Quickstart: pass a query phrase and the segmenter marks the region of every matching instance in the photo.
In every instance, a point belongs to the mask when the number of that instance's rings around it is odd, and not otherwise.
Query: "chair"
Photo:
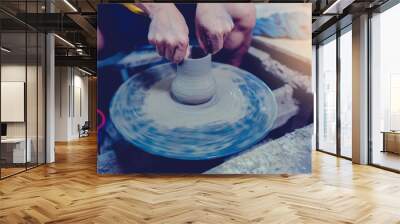
[[[85,121],[85,122],[81,127],[78,123],[78,128],[79,138],[84,137],[90,136],[89,135],[90,125],[89,121]]]

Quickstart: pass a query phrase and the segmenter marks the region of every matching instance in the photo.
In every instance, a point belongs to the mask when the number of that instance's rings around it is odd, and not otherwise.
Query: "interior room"
[[[92,74],[78,67],[56,66],[55,71],[58,75],[55,80],[56,86],[55,98],[56,108],[55,110],[56,114],[56,124],[55,141],[60,143],[75,140],[83,137],[87,137],[89,130],[93,131],[95,123],[95,120],[89,120],[89,91],[96,93],[96,90],[89,86],[89,82],[95,82],[95,79]],[[95,102],[96,94],[92,94],[90,100]],[[88,126],[88,130],[84,132],[82,129],[83,126]]]
[[[45,35],[32,28],[27,28],[22,24],[15,23],[14,30],[2,30],[1,39],[2,48],[1,55],[1,138],[1,177],[7,177],[24,171],[45,163],[45,76],[44,72],[45,60]],[[2,14],[2,18],[6,19],[8,15]]]
[[[0,155],[0,223],[323,223],[400,223],[400,99],[400,66],[398,54],[400,50],[400,2],[396,0],[328,0],[268,1],[261,3],[190,3],[186,4],[107,0],[1,0],[0,5],[0,113],[1,134]],[[179,86],[178,81],[186,74],[186,84]],[[213,36],[211,30],[219,27],[221,33]]]
[[[395,97],[399,95],[400,77],[400,67],[397,62],[395,54],[399,51],[399,47],[395,42],[399,36],[399,32],[392,32],[393,22],[399,19],[400,8],[398,5],[382,13],[373,15],[371,20],[372,38],[371,49],[374,53],[372,54],[371,93],[371,121],[372,159],[372,163],[381,166],[388,167],[392,169],[399,170],[400,158],[398,148],[400,123],[399,116],[400,109],[399,100]]]

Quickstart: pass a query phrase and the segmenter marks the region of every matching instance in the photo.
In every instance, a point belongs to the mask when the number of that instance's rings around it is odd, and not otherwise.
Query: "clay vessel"
[[[212,63],[210,54],[204,54],[200,48],[192,48],[190,56],[183,61],[182,63],[177,65],[177,72],[176,76],[171,85],[171,94],[174,99],[179,102],[185,104],[195,105],[200,104],[207,102],[215,95],[216,89],[216,83],[214,78],[212,74],[211,67]]]

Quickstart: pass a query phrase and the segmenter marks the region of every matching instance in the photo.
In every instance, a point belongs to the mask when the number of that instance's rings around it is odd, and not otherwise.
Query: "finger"
[[[99,49],[102,49],[104,45],[104,42],[102,34],[100,29],[98,27],[97,29],[97,47],[98,45]]]
[[[214,34],[210,35],[210,39],[211,47],[211,52],[214,54],[218,52],[218,51],[222,49],[223,45],[223,34],[221,33],[217,33],[219,34]]]
[[[196,30],[197,35],[197,39],[199,43],[200,48],[205,52],[208,52],[208,49],[206,43],[206,38],[203,31],[202,30],[198,30],[197,32]]]
[[[184,58],[186,58],[190,57],[191,53],[191,47],[187,46],[185,56]]]
[[[235,28],[233,21],[231,21],[227,26],[225,30],[225,32],[223,32],[223,40],[225,43],[225,41],[228,37],[234,30],[234,26]]]
[[[173,58],[173,62],[178,64],[178,63],[182,62],[183,58],[184,59],[187,52],[187,45],[186,47],[184,46],[179,46],[181,47],[177,47],[174,54]]]
[[[148,36],[148,40],[150,44],[154,45],[158,44],[157,43],[156,39],[152,33],[149,33]]]
[[[234,22],[232,21],[230,21],[229,26],[229,32],[233,31],[235,27]]]
[[[173,57],[176,47],[172,45],[167,45],[165,50],[166,56],[167,59],[171,61],[173,60]]]
[[[165,57],[165,44],[161,42],[162,43],[158,43],[156,46],[157,51],[160,56]]]
[[[233,30],[228,31],[230,32],[224,32],[222,38],[223,42],[223,46],[225,42],[228,37],[229,37]]]
[[[213,51],[213,44],[211,38],[212,37],[206,34],[204,34],[204,38],[205,44],[207,51],[205,52],[210,53],[214,52]]]

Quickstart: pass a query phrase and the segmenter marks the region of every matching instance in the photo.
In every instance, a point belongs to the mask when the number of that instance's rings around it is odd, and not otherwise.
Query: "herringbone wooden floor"
[[[125,176],[100,176],[96,174],[96,139],[92,137],[79,141],[57,145],[57,163],[40,167],[10,178],[0,181],[0,223],[153,223],[303,223],[400,223],[400,175],[367,166],[352,165],[349,161],[320,153],[313,152],[313,174],[294,176]]]

